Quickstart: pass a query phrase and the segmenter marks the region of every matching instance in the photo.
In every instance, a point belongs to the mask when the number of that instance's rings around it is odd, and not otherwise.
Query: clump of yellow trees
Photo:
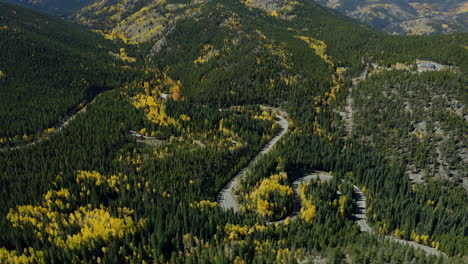
[[[23,253],[19,252],[15,250],[9,251],[8,250],[4,248],[0,248],[0,263],[17,264],[28,264],[30,263],[45,264],[44,252],[42,251],[37,251],[32,248],[28,248],[24,249]]]
[[[141,92],[137,93],[130,97],[130,101],[135,108],[143,110],[148,120],[161,127],[166,127],[171,126],[176,127],[180,127],[177,120],[167,115],[166,108],[165,99],[160,97],[164,96],[164,91],[170,91],[170,96],[174,101],[183,100],[180,94],[181,92],[181,81],[176,81],[165,74],[163,79],[159,79],[148,82],[143,82],[143,89]],[[190,117],[185,115],[178,117],[183,121],[190,121]],[[144,135],[150,135],[149,131],[145,130]]]
[[[307,184],[302,184],[299,189],[299,194],[301,202],[300,217],[300,218],[306,222],[310,223],[314,221],[317,210],[316,206],[313,204],[312,197],[308,197],[306,193],[307,188]]]
[[[287,185],[288,176],[284,171],[282,173],[276,174],[264,179],[257,184],[252,192],[246,195],[247,202],[244,206],[247,211],[254,211],[261,215],[261,216],[269,219],[273,217],[279,219],[284,218],[287,214],[292,203],[293,197],[293,191],[291,187]]]
[[[44,194],[40,205],[21,205],[11,209],[7,214],[7,218],[11,223],[13,227],[23,229],[32,228],[36,236],[42,241],[46,241],[64,249],[77,250],[84,246],[96,246],[96,241],[108,242],[115,238],[123,239],[128,235],[136,232],[137,226],[132,218],[133,210],[122,208],[119,211],[120,217],[113,217],[108,207],[101,206],[97,208],[90,204],[85,204],[79,205],[79,196],[75,195],[65,188],[61,188],[57,190],[49,190]],[[94,186],[108,185],[111,189],[119,188],[125,182],[126,176],[122,175],[104,176],[97,172],[82,171],[78,171],[76,175],[76,182],[83,188],[80,190],[89,196],[88,184],[85,182],[92,182]],[[32,249],[20,256],[15,252],[10,252],[0,248],[0,263],[31,263],[40,262],[41,254]],[[16,258],[25,260],[15,262]]]

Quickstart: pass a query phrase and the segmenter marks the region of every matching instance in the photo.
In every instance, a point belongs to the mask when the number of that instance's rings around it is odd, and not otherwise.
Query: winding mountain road
[[[353,191],[354,197],[356,201],[356,206],[354,214],[356,224],[359,226],[361,232],[365,232],[377,235],[368,224],[366,214],[367,205],[365,196],[361,189],[355,185],[353,185]],[[332,179],[331,175],[325,172],[317,172],[300,178],[293,182],[294,197],[295,201],[294,209],[290,217],[294,219],[297,215],[300,209],[299,188],[301,184],[307,183],[312,180],[316,179],[324,181],[328,181]],[[385,239],[389,239],[393,241],[404,245],[408,245],[413,247],[424,251],[428,254],[439,256],[444,254],[434,248],[419,244],[413,241],[409,241],[401,239],[391,236],[384,236],[378,235]],[[273,223],[280,223],[285,220],[280,220],[282,221],[272,222]]]
[[[68,115],[63,119],[61,121],[58,125],[55,126],[53,132],[50,133],[34,139],[25,144],[20,144],[16,146],[12,147],[8,147],[0,148],[0,152],[3,152],[16,150],[25,148],[38,144],[47,139],[52,135],[57,133],[59,132],[69,125],[71,121],[75,119],[77,115],[86,111],[88,106],[95,102],[97,95],[92,101],[88,103],[82,108],[73,114]]]
[[[234,191],[238,186],[241,180],[246,177],[246,174],[251,167],[265,154],[271,151],[280,139],[285,135],[288,130],[289,126],[289,122],[285,119],[285,115],[281,110],[274,108],[269,108],[276,111],[278,120],[277,118],[276,122],[280,125],[280,130],[278,134],[270,140],[248,165],[239,172],[221,191],[218,196],[217,201],[219,206],[226,210],[231,209],[235,212],[238,212],[239,208],[238,201]]]
[[[309,175],[300,178],[294,181],[292,184],[294,198],[293,205],[293,209],[290,215],[288,216],[291,220],[296,218],[301,208],[301,203],[299,191],[300,186],[305,183],[309,183],[311,181],[316,179],[320,181],[328,181],[332,179],[333,177],[327,173],[325,172],[316,172]],[[285,221],[287,219],[283,219],[278,221],[268,222],[268,224],[272,224],[281,223]]]
[[[419,244],[415,242],[401,239],[391,236],[385,236],[379,235],[372,230],[367,221],[366,212],[367,209],[366,198],[361,189],[355,185],[353,185],[353,192],[356,202],[356,206],[354,214],[356,224],[359,226],[361,232],[364,232],[380,236],[384,239],[388,239],[394,242],[413,247],[424,251],[428,254],[433,255],[440,256],[445,254],[434,248]],[[226,186],[220,193],[218,197],[218,205],[226,210],[231,209],[235,212],[239,211],[237,199],[234,193],[235,188],[239,185],[241,178],[245,177],[245,174],[252,165],[265,153],[271,150],[276,143],[287,131],[283,130],[256,156],[254,160],[229,182]],[[294,195],[294,207],[292,213],[288,216],[292,219],[297,218],[301,205],[299,194],[299,189],[301,185],[316,179],[323,181],[330,181],[333,177],[328,173],[319,171],[295,180],[292,184]],[[269,222],[266,224],[278,224],[283,223],[285,219],[277,221]]]
[[[280,127],[279,133],[269,141],[257,155],[221,190],[217,198],[217,202],[220,207],[226,210],[232,209],[235,213],[239,211],[239,205],[234,190],[239,186],[241,179],[245,178],[246,174],[253,165],[265,154],[271,151],[281,138],[287,133],[289,126],[289,122],[285,119],[286,113],[277,108],[262,106],[262,108],[267,109],[277,114],[277,122]],[[371,227],[368,225],[366,215],[366,199],[364,193],[355,185],[353,185],[353,190],[356,200],[355,219],[362,232],[375,234]],[[298,179],[292,183],[294,194],[294,209],[290,216],[292,218],[296,218],[300,208],[299,188],[301,184],[310,182],[311,180],[316,179],[327,181],[331,180],[332,176],[324,172],[317,172]],[[384,236],[384,238],[389,239],[398,243],[411,246],[425,251],[426,253],[439,256],[444,254],[437,250],[437,249],[422,245],[415,242],[399,239],[392,236]],[[79,114],[86,111],[87,107],[95,101],[96,97],[83,108],[72,115],[68,116],[62,121],[60,125],[56,126],[53,133],[57,133],[69,125],[72,120]],[[39,138],[26,144],[9,148],[1,148],[0,152],[19,149],[31,146],[37,144],[50,137],[50,133],[48,136]],[[272,223],[280,223],[285,220],[280,220]],[[359,76],[364,76],[368,69],[365,69],[365,73]]]

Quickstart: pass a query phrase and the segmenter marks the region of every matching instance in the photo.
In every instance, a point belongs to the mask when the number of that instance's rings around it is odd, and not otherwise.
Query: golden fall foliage
[[[121,189],[127,182],[128,178],[127,176],[120,173],[116,175],[107,176],[95,171],[77,171],[76,182],[78,184],[81,186],[81,190],[80,195],[82,197],[90,194],[90,192],[94,187],[103,185],[104,184],[112,190],[118,193]]]
[[[402,237],[404,234],[405,233],[397,228],[394,232],[394,236],[397,238],[402,238]]]
[[[292,197],[293,191],[291,187],[281,184],[284,182],[286,182],[288,177],[286,173],[282,173],[273,175],[268,178],[263,179],[262,181],[258,183],[255,189],[251,193],[246,196],[251,202],[251,206],[247,205],[248,209],[252,209],[258,212],[261,216],[265,217],[269,217],[273,216],[277,209],[279,209],[277,204],[270,201],[273,195],[278,195],[283,198],[285,198],[288,196]]]
[[[198,202],[194,202],[190,203],[190,207],[195,208],[201,209],[206,208],[215,208],[217,206],[217,202],[215,202],[208,200],[202,200]]]
[[[122,155],[119,156],[118,160],[125,163],[127,165],[134,168],[137,171],[135,172],[139,172],[140,171],[143,164],[141,153],[139,153],[135,148],[133,152],[127,152],[125,155],[125,157]],[[144,134],[146,134],[141,132],[146,132],[146,129],[142,129],[141,131],[140,129],[140,133]],[[127,176],[124,176],[124,180],[126,181],[127,180]]]
[[[284,247],[288,243],[284,239],[276,241],[272,240],[266,240],[260,241],[255,239],[254,241],[255,249],[255,253],[259,255],[268,254],[272,254],[275,258],[274,263],[280,263],[284,264],[295,263],[302,263],[305,257],[305,250],[301,248],[296,249],[292,250]]]
[[[246,264],[246,263],[240,256],[236,256],[236,258],[235,258],[233,263],[236,264]]]
[[[229,29],[233,30],[237,30],[238,29],[240,24],[239,15],[236,13],[232,13],[230,17],[225,20],[225,23]]]
[[[244,5],[250,9],[255,8],[261,9],[266,12],[269,16],[277,17],[281,17],[287,15],[292,11],[298,6],[303,5],[297,1],[291,0],[276,1],[267,5],[264,4],[264,1],[254,0],[241,0],[241,1]]]
[[[189,121],[191,121],[191,117],[187,115],[183,114],[182,113],[179,117],[180,120],[188,122]]]
[[[438,249],[440,246],[440,242],[434,241],[432,241],[429,235],[425,234],[419,235],[415,232],[413,231],[410,236],[410,239],[418,243],[433,247],[434,248]],[[395,237],[397,232],[397,230],[399,229],[395,230]]]
[[[312,223],[314,221],[316,213],[317,210],[315,205],[313,204],[312,197],[308,197],[306,193],[307,188],[307,184],[302,184],[299,189],[299,195],[301,200],[301,204],[300,217],[303,220],[308,223]]]
[[[107,242],[114,238],[123,239],[128,234],[136,233],[136,227],[134,222],[130,216],[124,216],[124,218],[116,218],[112,217],[107,209],[89,209],[81,207],[70,215],[71,224],[80,226],[81,228],[78,233],[68,237],[61,246],[70,248],[71,249],[78,249],[80,246],[96,239],[102,240]],[[60,241],[58,244],[60,247]]]
[[[212,45],[206,44],[202,49],[200,52],[201,55],[195,60],[193,62],[194,64],[199,65],[207,63],[209,60],[220,55],[220,51],[214,48]]]
[[[168,24],[175,23],[180,20],[189,17],[193,14],[200,12],[205,5],[205,1],[196,0],[184,1],[187,3],[170,3],[166,0],[156,0],[146,2],[143,6],[137,5],[138,1],[131,1],[127,0],[115,1],[110,5],[108,0],[96,0],[91,4],[82,9],[79,13],[84,13],[89,15],[80,15],[79,19],[81,23],[90,27],[95,28],[98,22],[101,26],[105,25],[106,30],[103,31],[95,30],[102,34],[108,39],[114,39],[121,38],[125,43],[136,44],[146,42],[153,39],[158,35],[162,35],[169,30]],[[105,22],[100,19],[95,19],[98,17],[106,17]]]
[[[136,62],[136,58],[132,57],[129,57],[128,54],[124,48],[120,48],[119,52],[120,52],[119,54],[115,54],[111,52],[109,53],[112,55],[113,55],[123,61],[128,62]]]
[[[14,250],[10,251],[4,248],[0,248],[0,263],[11,264],[45,264],[44,252],[42,251],[37,251],[32,248],[28,247],[30,248],[25,248],[22,254]]]
[[[241,141],[241,139],[238,134],[229,129],[224,126],[224,119],[219,120],[219,126],[218,131],[222,133],[221,134],[219,138],[216,138],[217,140],[216,144],[218,149],[228,149],[231,151],[233,151],[242,147],[243,145]]]
[[[33,227],[38,238],[42,240],[46,240],[60,247],[68,249],[79,249],[80,247],[98,239],[107,242],[116,237],[122,239],[128,234],[136,233],[136,225],[130,216],[125,216],[122,218],[116,218],[111,216],[109,210],[104,208],[96,209],[89,206],[85,207],[81,206],[70,213],[65,212],[69,210],[55,210],[46,206],[33,206],[29,205],[23,206],[19,206],[14,210],[10,210],[7,217],[14,227],[25,228],[29,226]],[[67,233],[71,226],[79,229],[79,231],[73,234]],[[52,203],[57,203],[53,200]]]
[[[176,85],[172,86],[171,90],[172,98],[175,101],[179,101],[180,99],[180,91],[181,87],[179,85]]]
[[[315,54],[321,58],[326,63],[335,69],[335,65],[331,58],[326,52],[327,46],[325,42],[321,40],[315,39],[311,37],[301,36],[296,36],[296,37],[305,41],[309,46],[311,48],[315,50]],[[323,104],[330,104],[336,99],[336,95],[338,91],[342,88],[343,84],[340,79],[344,72],[345,72],[346,68],[342,67],[336,67],[335,72],[333,75],[333,85],[330,92],[326,92],[323,98]]]
[[[285,43],[276,43],[273,41],[269,41],[268,44],[263,45],[271,52],[271,53],[275,58],[277,63],[281,66],[286,69],[292,69],[292,66],[288,60],[291,56],[287,51]],[[269,38],[262,32],[258,30],[257,29],[257,34],[261,37],[265,39]],[[291,79],[295,77],[290,76],[286,77]],[[258,64],[262,61],[259,59],[260,60],[256,63]],[[271,78],[270,82],[273,81]],[[270,83],[273,84],[275,83]]]
[[[246,226],[236,225],[228,223],[225,227],[224,230],[227,236],[226,240],[239,240],[239,238],[244,237],[253,233],[258,232],[264,232],[267,227],[263,225],[257,223],[253,226],[252,227]]]
[[[174,101],[185,100],[181,95],[181,91],[182,85],[181,81],[175,81],[168,76],[164,74],[163,80],[159,79],[155,81],[142,83],[143,92],[138,93],[131,97],[130,101],[135,108],[143,110],[148,120],[163,127],[172,126],[179,128],[180,125],[177,120],[167,115],[165,107],[165,100],[158,97],[163,94],[162,91],[170,91],[171,97]],[[185,115],[181,117],[187,118],[188,116]],[[151,134],[148,130],[148,135]],[[185,121],[190,121],[186,119]]]
[[[157,0],[136,11],[135,9],[133,14],[123,19],[124,13],[128,12],[127,5],[129,1],[124,1],[120,4],[115,4],[109,5],[105,3],[108,1],[96,1],[82,9],[83,12],[92,14],[92,16],[101,16],[105,15],[109,19],[104,23],[111,29],[104,31],[95,30],[102,34],[107,39],[121,39],[126,43],[137,44],[149,40],[163,28],[162,24],[168,20],[166,17],[150,15],[150,13],[155,11],[154,9],[161,5],[165,4],[166,0]],[[95,20],[86,18],[86,16],[80,16],[81,23],[89,26],[96,22]],[[134,30],[128,30],[128,28],[132,28]]]
[[[341,77],[346,70],[346,68],[342,67],[336,67],[332,82],[333,84],[329,92],[326,92],[323,97],[320,97],[320,102],[327,105],[331,104],[336,98],[337,93],[343,86],[343,82],[341,81]],[[296,36],[296,37],[305,41],[309,46],[311,48],[315,50],[315,54],[321,58],[326,63],[335,69],[335,65],[330,56],[326,53],[327,46],[325,42],[321,40],[315,39],[311,37],[301,36]],[[318,108],[318,112],[321,110]]]
[[[132,103],[135,108],[140,109],[144,109],[147,119],[161,126],[165,127],[171,125],[176,126],[177,124],[176,120],[168,116],[165,111],[165,104],[158,104],[154,96],[143,94],[138,94],[131,98]]]
[[[336,95],[338,91],[342,88],[343,85],[341,81],[334,75],[333,79],[332,81],[333,85],[330,91],[331,92],[326,92],[324,96],[324,100],[323,103],[329,105],[336,99]]]
[[[261,115],[256,115],[252,116],[252,119],[259,120],[266,120],[273,121],[274,119],[272,115],[272,114],[269,113],[265,111],[262,111]]]
[[[339,210],[340,216],[344,217],[345,215],[345,208],[347,200],[347,197],[345,196],[341,196],[339,199]]]
[[[334,67],[334,64],[330,57],[326,52],[327,46],[325,42],[321,40],[310,37],[304,36],[295,36],[298,38],[304,41],[308,44],[310,48],[314,49],[316,55],[323,59],[325,63],[329,64],[332,67]]]
[[[312,127],[313,133],[321,137],[323,137],[329,141],[332,141],[332,136],[327,134],[327,132],[322,128],[320,124],[317,120],[317,118],[315,118],[316,120],[312,123]]]
[[[118,218],[111,216],[109,209],[103,207],[99,208],[94,208],[89,204],[85,206],[78,206],[76,209],[71,206],[77,199],[68,189],[62,188],[58,190],[51,190],[45,193],[41,204],[36,206],[30,205],[25,205],[17,206],[16,209],[10,209],[7,215],[7,219],[12,223],[13,227],[22,229],[32,227],[36,235],[39,239],[44,240],[66,249],[78,249],[84,245],[95,245],[96,240],[107,242],[115,238],[123,239],[126,235],[136,233],[136,226],[131,216],[132,210],[123,209],[119,210],[123,218]],[[81,185],[86,181],[91,182],[96,186],[107,184],[111,187],[118,187],[122,175],[106,177],[96,172],[78,171],[76,181]],[[76,231],[70,233],[72,229]]]
[[[347,69],[343,67],[336,67],[330,56],[326,52],[327,46],[325,42],[321,40],[315,39],[311,37],[297,35],[296,37],[304,41],[308,44],[310,48],[314,49],[316,55],[320,57],[326,63],[332,67],[336,69],[332,77],[332,86],[330,91],[325,92],[324,96],[316,96],[314,103],[316,104],[315,111],[316,113],[320,113],[322,110],[320,106],[323,105],[329,105],[336,100],[337,95],[340,90],[344,85],[341,79],[342,76]],[[313,132],[317,135],[325,138],[330,141],[332,141],[332,136],[327,135],[326,131],[322,128],[320,124],[317,119],[313,123]]]

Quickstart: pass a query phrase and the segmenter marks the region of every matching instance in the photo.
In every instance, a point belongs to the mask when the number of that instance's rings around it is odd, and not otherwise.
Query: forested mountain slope
[[[354,128],[352,132],[356,138],[380,148],[382,152],[387,154],[393,162],[403,164],[413,181],[420,182],[436,177],[449,178],[456,182],[461,183],[468,189],[468,144],[466,136],[468,132],[467,92],[466,79],[456,74],[448,72],[428,72],[417,74],[400,71],[377,74],[356,88],[351,96],[354,110]]]
[[[80,11],[73,19],[100,32],[117,46],[131,51],[136,60],[130,67],[139,74],[123,80],[120,86],[101,94],[89,108],[62,131],[41,144],[0,153],[0,234],[0,260],[12,261],[20,257],[30,262],[61,263],[97,262],[104,263],[297,263],[307,262],[356,263],[462,263],[467,261],[468,214],[467,193],[459,184],[435,178],[415,186],[406,175],[406,158],[421,167],[431,165],[415,153],[394,161],[391,154],[396,155],[412,123],[399,130],[395,120],[388,124],[388,115],[396,111],[371,105],[376,115],[369,115],[362,106],[370,98],[380,98],[393,89],[402,97],[423,84],[421,91],[432,94],[444,89],[447,99],[454,98],[465,105],[468,55],[466,51],[467,34],[426,37],[385,35],[309,1],[242,1],[222,0],[114,1],[100,0]],[[223,187],[247,165],[250,171],[239,187],[239,214],[217,207],[216,198]],[[315,171],[326,171],[333,176],[327,183],[314,181],[299,188],[301,209],[296,218],[270,224],[291,212],[293,204],[291,184],[297,179]],[[274,113],[259,104],[283,108],[290,127],[272,150],[249,166],[249,162],[279,130]],[[367,199],[367,218],[375,234],[361,233],[355,221],[357,203],[353,185],[358,186]],[[462,148],[466,122],[455,117],[444,118],[444,112],[432,118],[443,127],[453,126],[452,138]],[[419,76],[410,65],[417,59],[427,59],[454,66],[451,72],[429,72]],[[444,252],[439,257],[381,238],[379,234],[414,241]],[[355,133],[348,136],[340,114],[350,101],[356,103]],[[370,77],[353,86],[352,78],[373,64],[377,66]],[[372,139],[394,132],[402,134],[381,148]],[[428,101],[424,96],[407,99],[412,103],[432,103],[435,108],[447,102]],[[453,155],[447,155],[446,163],[459,162]],[[417,119],[435,115],[431,108]],[[397,105],[400,98],[385,98]],[[377,122],[378,130],[366,125]],[[413,72],[396,72],[397,68]],[[377,86],[380,92],[370,89]]]
[[[93,2],[93,0],[65,0],[67,1],[59,0],[3,0],[1,1],[19,4],[24,6],[33,8],[50,13],[55,15],[62,16],[68,16],[89,4]]]
[[[31,140],[52,130],[65,116],[78,110],[91,100],[98,93],[109,88],[119,86],[121,81],[129,70],[123,68],[127,62],[116,56],[110,56],[111,52],[119,55],[119,45],[106,40],[99,35],[83,28],[27,9],[17,7],[13,5],[0,3],[0,44],[2,48],[0,52],[0,69],[1,73],[0,94],[0,118],[2,124],[0,128],[0,146],[9,145]]]
[[[380,30],[390,33],[419,35],[464,32],[468,32],[468,2],[463,0],[447,0],[443,1],[435,0],[414,0],[410,1],[388,0],[319,0],[315,0],[320,4],[334,9]]]

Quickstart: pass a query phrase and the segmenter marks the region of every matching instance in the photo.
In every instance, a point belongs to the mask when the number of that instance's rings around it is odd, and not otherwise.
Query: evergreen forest
[[[0,263],[394,263],[468,263],[468,37],[468,33],[433,36],[395,36],[376,31],[309,0],[291,1],[263,0],[185,0],[143,1],[97,0],[73,9],[65,19],[12,4],[0,3],[0,225]],[[437,69],[425,67],[419,60],[433,62]],[[232,209],[225,197],[232,194]]]

